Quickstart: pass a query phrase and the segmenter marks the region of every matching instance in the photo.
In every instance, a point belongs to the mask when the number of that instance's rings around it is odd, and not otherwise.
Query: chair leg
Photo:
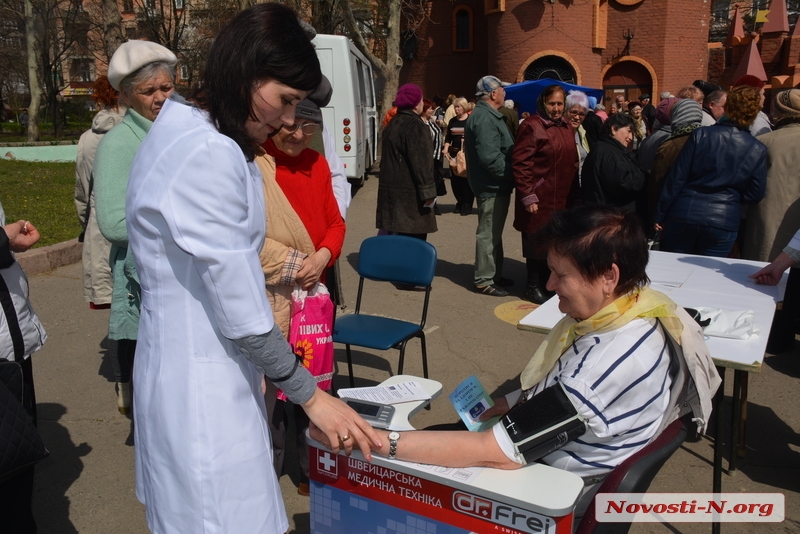
[[[400,344],[399,349],[400,351],[398,367],[398,375],[403,375],[404,358],[405,350],[408,340],[405,340]]]
[[[351,388],[355,387],[354,381],[354,377],[352,364],[351,349],[350,345],[346,345],[346,353],[349,373],[349,377],[350,383]]]
[[[428,379],[427,353],[426,346],[426,340],[424,332],[421,332],[420,336],[423,368],[423,372],[424,378]],[[428,402],[425,407],[426,410],[431,411],[431,404],[432,403]]]
[[[426,340],[424,332],[420,332],[421,346],[422,357],[423,369],[423,374],[424,378],[428,378],[427,352],[426,347]]]

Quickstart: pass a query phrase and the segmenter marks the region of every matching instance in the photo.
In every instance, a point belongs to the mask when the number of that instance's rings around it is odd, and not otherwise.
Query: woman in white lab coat
[[[261,382],[264,375],[306,410],[311,420],[321,425],[332,442],[349,453],[356,445],[369,457],[369,446],[380,442],[375,432],[350,408],[316,388],[315,380],[297,361],[274,322],[267,299],[258,253],[265,237],[265,209],[261,175],[253,160],[260,144],[283,124],[293,124],[295,105],[321,82],[319,62],[293,11],[281,5],[270,3],[253,6],[232,19],[214,41],[195,108],[176,98],[167,101],[139,151],[131,170],[127,201],[129,237],[141,283],[142,305],[134,384],[137,497],[146,505],[148,525],[156,533],[282,533],[289,529],[274,469]]]

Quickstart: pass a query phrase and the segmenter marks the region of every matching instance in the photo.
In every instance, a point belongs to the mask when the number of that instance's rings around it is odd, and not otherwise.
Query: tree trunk
[[[41,91],[38,74],[40,70],[38,62],[40,58],[37,48],[36,33],[36,22],[32,2],[32,0],[24,0],[25,20],[25,30],[28,74],[29,90],[31,99],[28,109],[28,125],[27,138],[29,142],[39,141],[38,116],[41,97]]]
[[[399,54],[401,35],[400,25],[401,15],[401,0],[388,0],[388,14],[386,40],[387,57],[385,62],[373,54],[366,42],[360,30],[353,14],[351,5],[349,0],[341,0],[341,6],[345,22],[356,47],[367,57],[384,81],[384,85],[382,97],[382,105],[379,111],[381,118],[391,107],[399,85],[399,74],[403,64],[402,59]]]
[[[103,39],[106,56],[106,63],[108,63],[116,50],[123,42],[123,38],[121,26],[121,16],[118,5],[116,0],[102,0],[103,20]]]

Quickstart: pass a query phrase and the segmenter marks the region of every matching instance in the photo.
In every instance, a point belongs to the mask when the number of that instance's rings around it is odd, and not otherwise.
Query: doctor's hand
[[[305,290],[311,290],[316,283],[320,280],[321,276],[331,259],[332,255],[329,249],[322,247],[313,254],[305,258],[297,274],[296,279],[297,284]]]
[[[8,224],[3,228],[9,241],[9,249],[13,252],[25,252],[40,240],[40,234],[34,225],[27,221],[20,220],[16,222]]]
[[[525,210],[529,213],[537,213],[538,211],[538,203],[533,203],[526,206],[525,205]]]
[[[494,398],[494,406],[490,407],[479,416],[479,421],[486,421],[496,416],[504,416],[510,409],[506,397]]]
[[[329,446],[334,453],[338,453],[340,449],[344,449],[349,456],[355,447],[359,448],[367,461],[372,461],[371,449],[379,449],[383,446],[380,438],[373,428],[349,406],[339,399],[333,397],[318,388],[311,399],[302,406],[312,423],[309,427],[311,436],[318,441]]]

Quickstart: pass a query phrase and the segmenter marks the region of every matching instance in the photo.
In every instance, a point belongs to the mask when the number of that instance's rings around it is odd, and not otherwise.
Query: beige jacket
[[[702,434],[706,429],[713,407],[713,398],[721,382],[720,378],[705,342],[702,329],[681,306],[677,306],[676,314],[681,320],[684,326],[679,345],[667,334],[671,349],[672,363],[670,370],[672,382],[669,407],[656,436],[675,420],[689,413],[693,414],[692,419],[698,426],[698,432]]]
[[[794,123],[757,137],[767,148],[768,166],[766,196],[757,204],[748,206],[742,254],[745,259],[768,262],[772,262],[789,242],[800,224],[800,175],[800,149],[800,124]]]
[[[315,250],[313,243],[306,229],[276,181],[276,167],[274,159],[263,152],[254,159],[262,173],[266,211],[266,236],[264,245],[259,255],[265,277],[266,291],[273,313],[275,322],[279,327],[285,338],[289,340],[289,324],[291,316],[291,294],[295,285],[278,285],[287,255],[294,249],[308,255],[314,254]]]

